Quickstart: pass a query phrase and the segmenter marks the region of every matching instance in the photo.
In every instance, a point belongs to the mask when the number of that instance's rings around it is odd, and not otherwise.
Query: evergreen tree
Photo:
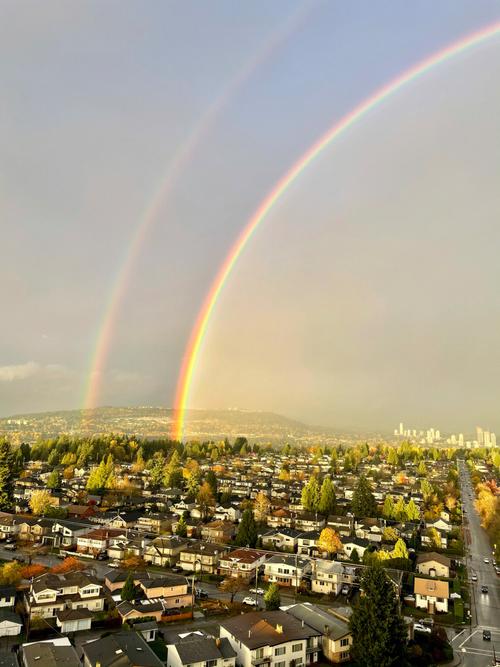
[[[135,596],[135,587],[133,575],[131,571],[130,571],[125,582],[120,594],[122,600],[131,602],[130,601],[134,600]]]
[[[175,534],[181,537],[187,537],[187,524],[183,514],[179,519],[179,520],[177,524]]]
[[[393,511],[393,517],[398,521],[404,520],[406,518],[405,503],[403,497],[400,496],[394,506]]]
[[[302,491],[301,498],[302,504],[306,510],[311,511],[318,511],[320,499],[320,488],[316,477],[313,475]]]
[[[272,582],[267,589],[264,595],[264,600],[265,606],[267,611],[277,610],[280,608],[281,604],[280,590],[278,584]]]
[[[257,542],[258,534],[257,526],[252,509],[246,509],[243,513],[235,541],[238,546],[246,546],[255,547]]]
[[[373,517],[376,513],[376,503],[369,484],[364,475],[361,475],[353,495],[351,506],[353,512],[356,517]]]
[[[318,511],[323,514],[326,515],[333,513],[335,509],[336,499],[334,486],[332,481],[330,477],[325,477],[321,487],[319,503],[318,507]]]
[[[207,474],[205,480],[209,485],[211,489],[213,497],[217,498],[218,489],[217,478],[213,470],[211,469],[210,469]]]
[[[391,555],[391,558],[394,558],[408,560],[409,558],[409,553],[406,544],[403,539],[399,538],[395,544],[394,548]]]
[[[381,567],[375,566],[366,570],[363,576],[361,585],[363,593],[353,611],[349,624],[353,639],[351,654],[358,664],[364,667],[395,667],[404,664],[407,633],[403,618],[400,614],[394,585]]]

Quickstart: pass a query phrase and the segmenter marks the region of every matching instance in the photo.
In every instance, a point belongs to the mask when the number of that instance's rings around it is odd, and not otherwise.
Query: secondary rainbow
[[[177,383],[172,437],[177,440],[181,440],[183,436],[185,415],[189,399],[189,394],[200,353],[212,314],[223,289],[233,269],[252,236],[274,206],[298,177],[330,144],[369,112],[402,88],[433,68],[462,53],[500,34],[500,22],[496,22],[466,36],[442,49],[414,65],[376,91],[337,122],[297,160],[262,201],[239,235],[226,257],[215,278],[199,312],[186,347]]]
[[[165,206],[180,176],[191,160],[197,149],[207,136],[230,101],[244,84],[263,64],[269,60],[277,49],[299,30],[315,8],[315,3],[310,1],[294,10],[262,45],[236,73],[220,93],[212,102],[175,153],[161,180],[158,188],[141,216],[112,285],[104,310],[103,318],[97,331],[96,341],[92,351],[84,392],[83,404],[85,409],[90,409],[98,405],[103,374],[111,348],[117,320],[131,281],[134,267],[145,243],[159,216],[161,208]],[[83,413],[84,423],[87,415]]]

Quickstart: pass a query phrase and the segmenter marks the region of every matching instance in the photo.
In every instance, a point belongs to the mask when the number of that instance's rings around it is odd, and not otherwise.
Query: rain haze
[[[4,88],[0,110],[0,177],[2,245],[0,287],[3,321],[0,354],[0,415],[82,407],[93,382],[97,405],[173,405],[179,370],[192,327],[214,276],[246,222],[283,173],[337,120],[395,76],[449,44],[500,19],[498,1],[423,1],[418,3],[382,2],[130,3],[4,2],[0,9],[0,75]],[[214,310],[196,368],[188,405],[195,408],[240,408],[273,411],[311,423],[337,427],[390,430],[403,419],[411,424],[469,431],[479,424],[500,430],[497,406],[500,371],[499,325],[500,169],[500,39],[499,35],[444,62],[386,100],[346,132],[304,171],[264,220],[237,263]],[[155,197],[159,203],[132,262],[130,246]],[[168,191],[158,198],[170,166],[180,153],[186,156]],[[95,361],[105,325],[110,343],[97,369]],[[129,274],[118,302],[115,289],[127,262]]]

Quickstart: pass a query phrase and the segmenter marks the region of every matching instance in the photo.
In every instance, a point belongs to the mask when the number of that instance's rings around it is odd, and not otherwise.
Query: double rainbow
[[[261,203],[239,235],[226,257],[215,278],[199,312],[186,347],[177,383],[174,418],[172,437],[177,440],[182,440],[185,417],[192,382],[202,347],[213,312],[226,282],[252,236],[276,203],[300,175],[333,141],[386,99],[435,67],[464,52],[500,34],[500,22],[496,22],[455,42],[413,66],[375,92],[336,123],[299,158],[277,183]]]

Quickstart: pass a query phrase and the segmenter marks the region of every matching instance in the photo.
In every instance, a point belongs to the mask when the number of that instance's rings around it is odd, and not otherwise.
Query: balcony
[[[272,655],[264,655],[266,656],[258,657],[252,657],[251,662],[251,664],[255,666],[255,667],[259,667],[265,665],[270,665],[272,659]]]

